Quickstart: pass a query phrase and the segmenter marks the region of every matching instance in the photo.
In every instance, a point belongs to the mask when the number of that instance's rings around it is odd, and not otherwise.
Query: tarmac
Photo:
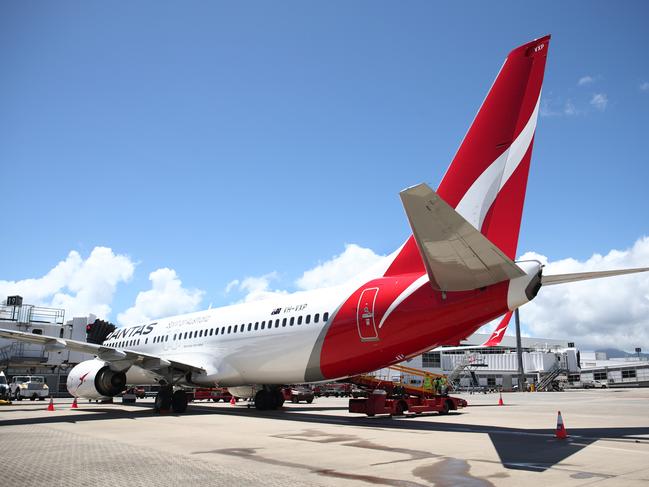
[[[366,486],[370,484],[394,486],[476,486],[565,485],[630,486],[649,485],[649,388],[503,394],[504,406],[498,406],[498,394],[459,395],[469,401],[469,408],[443,416],[435,414],[413,417],[368,417],[347,413],[347,398],[316,398],[312,405],[287,403],[282,410],[259,412],[241,402],[237,404],[194,402],[184,415],[152,413],[152,398],[139,401],[134,405],[79,402],[79,409],[70,409],[71,399],[55,399],[55,412],[46,411],[47,403],[23,401],[0,407],[0,477],[4,486],[112,486],[243,485]],[[554,437],[558,409],[562,414],[569,438],[562,441]]]

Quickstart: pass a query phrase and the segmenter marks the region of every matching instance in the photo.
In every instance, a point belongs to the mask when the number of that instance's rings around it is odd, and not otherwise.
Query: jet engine
[[[88,399],[102,399],[112,397],[122,392],[125,388],[127,380],[125,371],[114,372],[104,361],[97,359],[84,361],[78,364],[71,370],[68,376],[66,385],[69,393],[75,397],[80,397]]]

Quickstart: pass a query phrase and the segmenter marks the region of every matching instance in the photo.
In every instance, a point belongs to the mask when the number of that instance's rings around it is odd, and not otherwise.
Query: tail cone
[[[53,398],[50,398],[50,400],[49,404],[47,408],[47,411],[53,411],[55,410],[53,400]]]

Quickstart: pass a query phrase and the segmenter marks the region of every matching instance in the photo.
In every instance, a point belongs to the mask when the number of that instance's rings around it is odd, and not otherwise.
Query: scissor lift
[[[371,375],[363,375],[352,377],[349,381],[372,391],[367,398],[357,398],[349,400],[349,412],[365,414],[372,417],[378,414],[403,415],[408,413],[415,414],[434,412],[445,414],[452,410],[457,410],[467,406],[467,401],[443,394],[431,387],[427,387],[426,384],[444,376],[409,367],[399,365],[395,365],[388,368],[404,374],[422,377],[422,387],[398,381],[385,380]]]

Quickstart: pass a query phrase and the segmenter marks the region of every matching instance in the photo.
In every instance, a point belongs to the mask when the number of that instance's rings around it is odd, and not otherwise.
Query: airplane
[[[437,352],[446,352],[453,351],[472,350],[486,348],[496,347],[501,343],[514,311],[508,311],[503,317],[486,341],[479,345],[444,346],[436,348],[430,351]]]
[[[47,350],[67,349],[95,354],[96,358],[79,363],[68,373],[67,388],[74,397],[93,399],[109,398],[122,392],[127,384],[160,384],[153,408],[185,412],[188,399],[183,387],[226,386],[234,396],[253,398],[258,410],[277,409],[283,402],[280,385],[342,379],[392,365],[439,346],[456,344],[488,322],[531,301],[543,286],[646,271],[642,268],[545,276],[541,262],[515,261],[515,257],[549,43],[549,35],[516,47],[507,57],[436,192],[424,183],[399,192],[412,232],[403,245],[379,263],[341,286],[274,297],[267,300],[221,307],[117,329],[98,344],[0,329],[0,336],[44,345]]]

